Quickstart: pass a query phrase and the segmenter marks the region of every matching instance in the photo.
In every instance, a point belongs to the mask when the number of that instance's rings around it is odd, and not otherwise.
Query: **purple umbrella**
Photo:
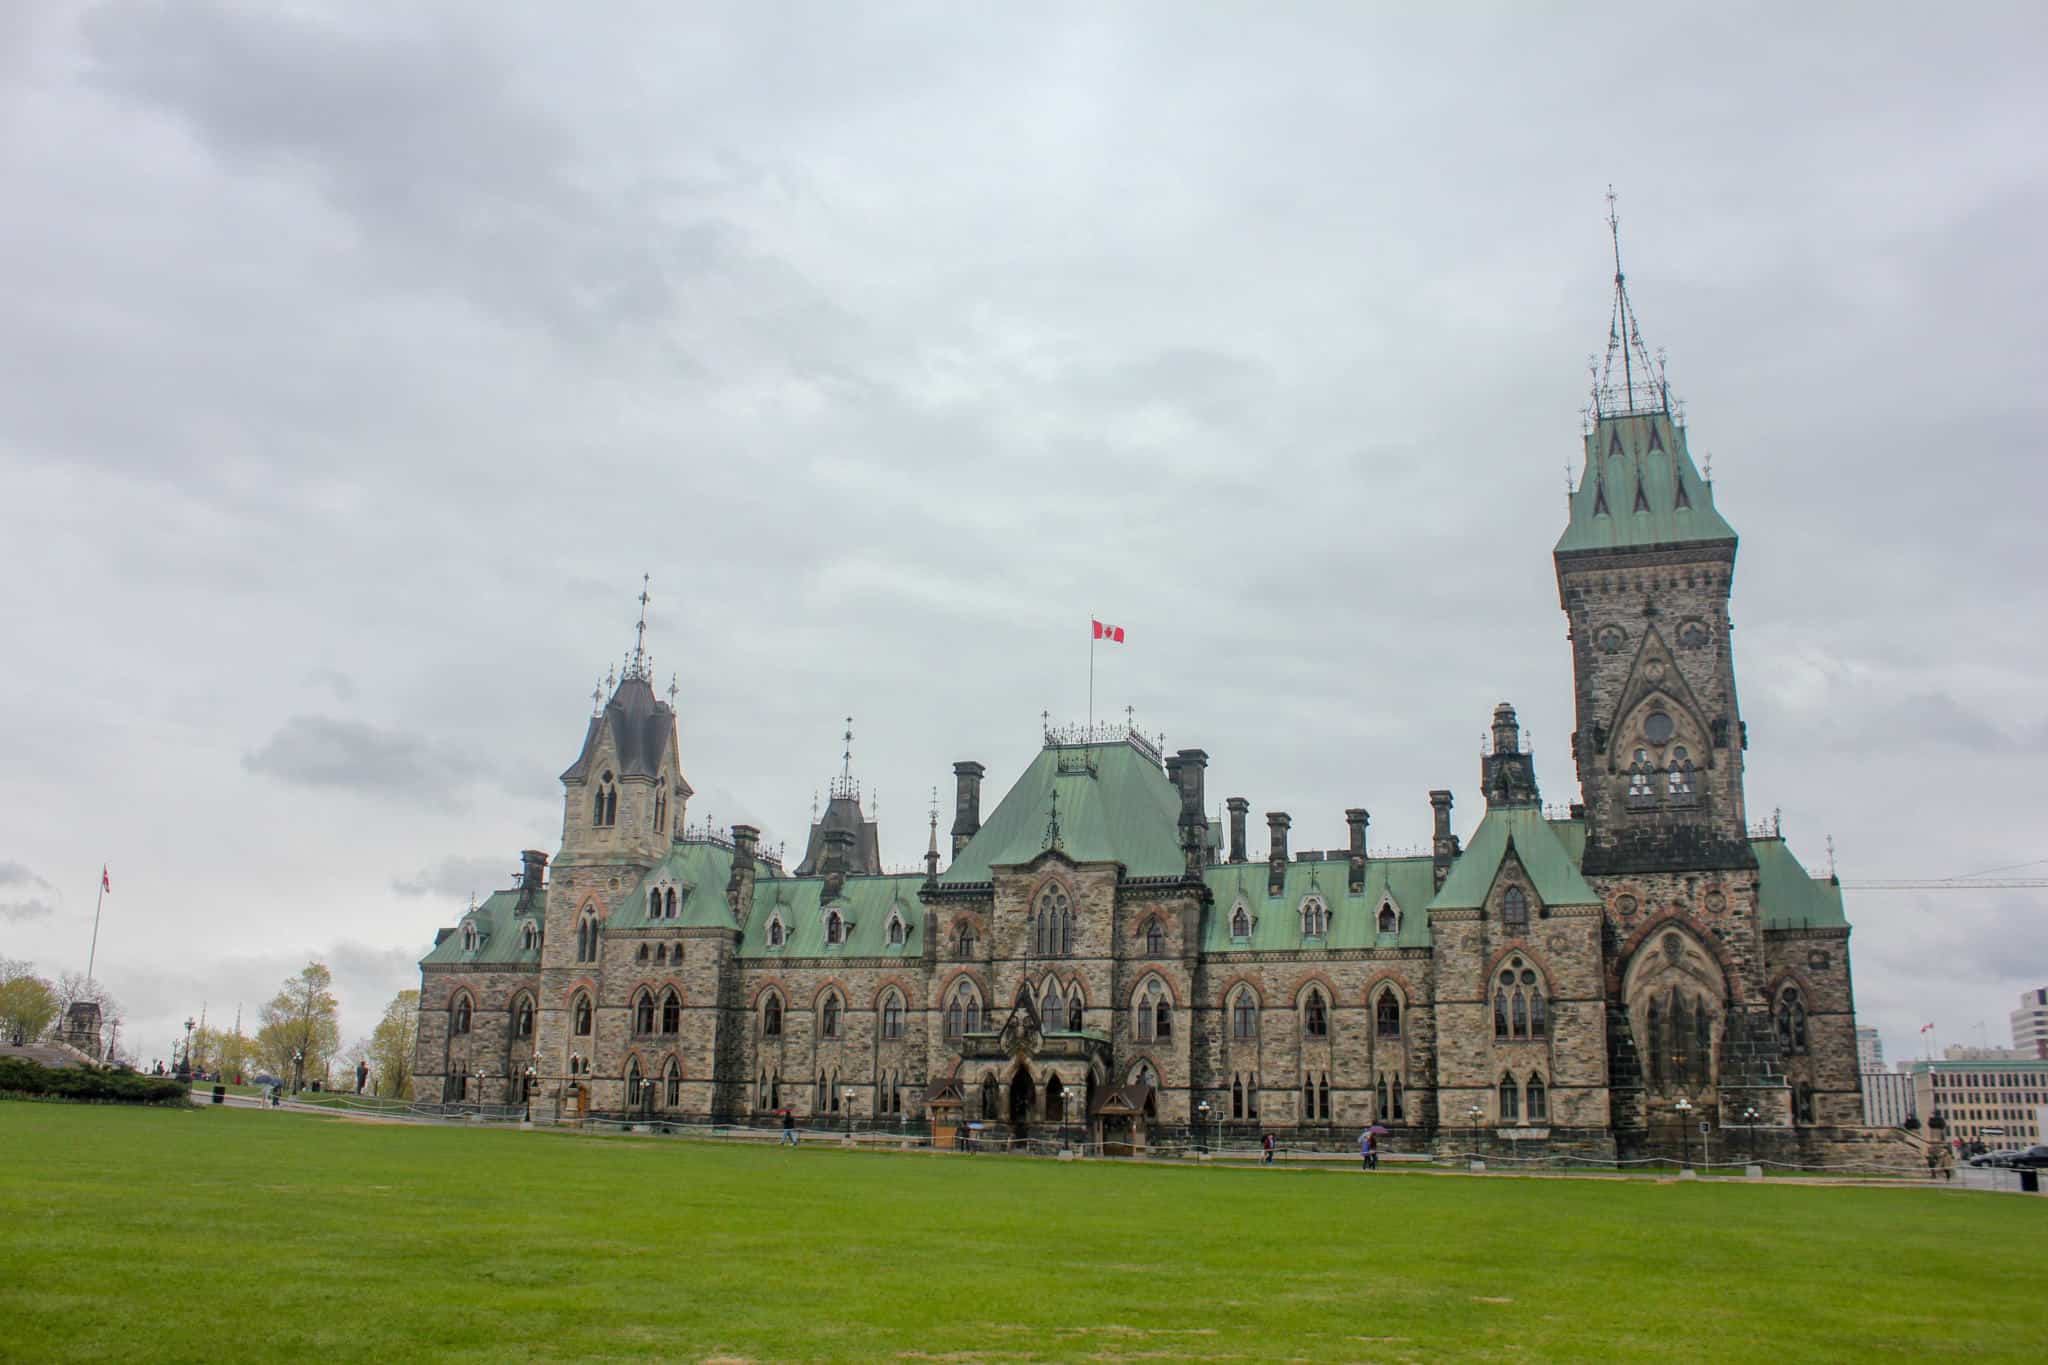
[[[1384,1126],[1377,1123],[1368,1126],[1367,1132],[1372,1135],[1383,1135],[1388,1134],[1390,1130]]]

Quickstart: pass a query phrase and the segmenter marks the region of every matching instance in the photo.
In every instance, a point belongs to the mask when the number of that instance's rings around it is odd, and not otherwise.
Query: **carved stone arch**
[[[979,1000],[987,1007],[992,999],[989,988],[979,971],[971,967],[958,967],[943,979],[936,998],[942,1002],[951,997],[960,982],[964,979],[974,986]]]
[[[1490,985],[1510,959],[1520,958],[1524,965],[1537,973],[1539,985],[1549,994],[1553,993],[1552,973],[1546,964],[1541,954],[1518,941],[1497,950],[1487,964],[1482,980],[1490,986],[1486,995],[1491,996]]]
[[[1712,768],[1712,728],[1708,712],[1682,674],[1675,651],[1654,625],[1647,628],[1626,682],[1608,721],[1607,772],[1612,775],[1628,768],[1638,745],[1639,721],[1659,702],[1672,714],[1682,739],[1674,737],[1663,747],[1685,743],[1699,768]]]
[[[1728,958],[1719,942],[1701,933],[1690,915],[1683,909],[1667,906],[1652,913],[1625,938],[1616,956],[1619,967],[1614,979],[1617,989],[1626,995],[1626,976],[1643,947],[1666,929],[1674,927],[1689,935],[1716,963],[1727,983],[1727,998],[1732,1000],[1744,993],[1744,982],[1739,967]]]
[[[907,1009],[911,1000],[915,998],[912,985],[902,977],[893,974],[882,978],[877,983],[871,998],[870,1009],[877,1012],[881,1009],[888,992],[893,989],[901,996]]]
[[[1134,1004],[1148,982],[1156,979],[1161,983],[1168,997],[1176,1008],[1185,1008],[1184,1003],[1174,981],[1163,972],[1155,968],[1144,970],[1136,979],[1128,994],[1127,1004]]]
[[[843,1006],[853,998],[845,983],[836,977],[831,977],[820,983],[812,990],[809,1007],[814,1012],[819,1009],[828,993],[836,993],[841,1001]]]
[[[1070,972],[1061,982],[1065,995],[1070,999],[1078,992],[1085,1007],[1093,1007],[1094,1003],[1085,978],[1079,971]]]
[[[1664,920],[1651,934],[1640,938],[1622,973],[1622,999],[1648,1087],[1655,1094],[1702,1094],[1718,1081],[1718,1049],[1725,1032],[1731,982],[1718,953],[1688,924],[1676,917]]]
[[[789,989],[780,977],[770,977],[757,984],[748,999],[750,1009],[758,1010],[762,1005],[767,995],[773,993],[781,997],[786,1005],[791,997]]]
[[[1404,1011],[1422,1000],[1422,995],[1414,983],[1398,970],[1388,969],[1377,972],[1367,980],[1359,1002],[1369,1009],[1377,998],[1382,986],[1391,983],[1399,989],[1403,997]]]
[[[1231,1000],[1238,992],[1241,987],[1252,994],[1255,1005],[1263,1010],[1264,1004],[1263,993],[1257,978],[1247,973],[1240,973],[1227,979],[1220,987],[1216,999],[1218,1008],[1227,1008]]]
[[[1289,992],[1289,1000],[1297,1010],[1303,1007],[1308,990],[1312,987],[1320,987],[1327,1009],[1334,1011],[1342,998],[1330,977],[1320,970],[1311,970],[1296,978]]]

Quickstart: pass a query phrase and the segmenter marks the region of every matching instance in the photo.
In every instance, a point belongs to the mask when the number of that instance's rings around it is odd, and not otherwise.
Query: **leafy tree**
[[[256,1048],[254,1040],[235,1032],[203,1025],[194,1032],[192,1043],[195,1067],[210,1072],[217,1072],[231,1077],[237,1073],[247,1074],[253,1070]]]
[[[388,1005],[369,1042],[369,1060],[374,1074],[373,1079],[378,1094],[404,1099],[412,1098],[413,1061],[417,1038],[417,1014],[419,991],[412,989],[400,991]]]
[[[99,1006],[101,1046],[109,1050],[125,1019],[123,1006],[101,980],[87,978],[82,972],[66,972],[60,975],[56,987],[60,1018],[67,1015],[73,1004],[88,1001]]]
[[[304,1054],[298,1078],[321,1075],[339,1046],[338,1003],[332,992],[332,974],[324,964],[312,962],[284,982],[282,990],[260,1010],[261,1025],[255,1038],[258,1060],[288,1082],[293,1079],[293,1054]]]
[[[49,982],[35,975],[31,963],[0,959],[0,1038],[18,1045],[27,1043],[41,1036],[59,1015],[60,1006],[56,990]]]

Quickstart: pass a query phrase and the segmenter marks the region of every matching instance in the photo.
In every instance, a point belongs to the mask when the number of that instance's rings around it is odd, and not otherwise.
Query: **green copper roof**
[[[632,892],[607,921],[607,929],[698,927],[735,927],[725,894],[731,871],[732,852],[729,847],[699,839],[674,843],[665,858],[646,873]],[[676,919],[651,919],[649,915],[649,892],[657,887],[665,889],[673,885],[679,898]],[[767,880],[767,870],[757,863],[757,878]]]
[[[1812,877],[1794,856],[1782,838],[1753,838],[1750,843],[1758,861],[1760,913],[1765,929],[1828,928],[1847,927],[1840,886],[1832,880]]]
[[[1702,479],[1689,456],[1685,430],[1660,413],[1601,419],[1586,437],[1586,470],[1579,488],[1570,496],[1570,521],[1554,550],[1561,553],[1736,540],[1736,532],[1714,507],[1712,486]]]
[[[1061,851],[1074,862],[1122,862],[1128,877],[1176,876],[1186,868],[1179,840],[1180,797],[1157,762],[1128,742],[1044,747],[940,879],[945,883],[989,881],[992,867],[1026,863],[1045,851],[1053,793],[1056,788]]]
[[[921,956],[924,913],[919,896],[922,874],[847,877],[840,897],[828,905],[822,904],[823,878],[783,878],[757,882],[753,909],[739,950],[743,958]],[[826,915],[835,908],[848,922],[843,944],[826,944]],[[787,933],[781,947],[769,947],[769,924],[779,916]],[[896,946],[888,942],[888,928],[892,915],[903,921],[903,941]]]
[[[1348,860],[1337,858],[1287,863],[1281,895],[1268,896],[1268,863],[1217,864],[1204,870],[1213,898],[1202,925],[1201,951],[1215,953],[1386,947],[1429,947],[1432,941],[1425,911],[1434,889],[1432,865],[1428,858],[1374,859],[1368,861],[1362,891],[1354,896],[1348,889]],[[1325,938],[1305,938],[1301,906],[1311,894],[1320,896],[1330,911],[1330,928]],[[1377,930],[1378,910],[1390,899],[1397,911],[1398,927],[1394,934],[1381,935]],[[1247,937],[1232,935],[1236,908],[1241,901],[1252,923]]]
[[[1475,908],[1483,905],[1510,844],[1530,878],[1539,902],[1545,905],[1598,905],[1602,899],[1581,875],[1577,858],[1537,805],[1519,805],[1489,809],[1429,908]]]
[[[541,954],[539,937],[530,948],[522,946],[525,936],[520,923],[521,890],[515,889],[491,893],[481,904],[465,914],[422,960],[422,965],[539,965]],[[535,895],[524,916],[539,926],[544,924],[546,893],[544,888]],[[464,925],[473,923],[478,931],[478,946],[473,950],[464,950]]]

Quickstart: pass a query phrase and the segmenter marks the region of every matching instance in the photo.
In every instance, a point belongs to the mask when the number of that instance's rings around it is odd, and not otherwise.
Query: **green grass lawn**
[[[0,1357],[11,1360],[820,1359],[845,1360],[1441,1360],[1446,1358],[1847,1360],[1867,1357],[2037,1359],[2048,1347],[2048,1201],[1930,1189],[1488,1177],[1317,1169],[1223,1169],[778,1148],[370,1123],[232,1108],[179,1111],[0,1102]]]

